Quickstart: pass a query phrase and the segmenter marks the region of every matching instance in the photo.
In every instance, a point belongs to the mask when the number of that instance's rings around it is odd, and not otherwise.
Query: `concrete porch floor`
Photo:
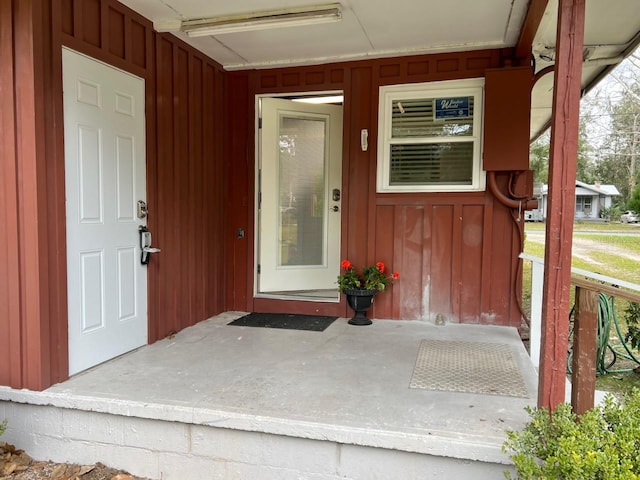
[[[230,326],[229,322],[244,314],[240,312],[227,312],[200,323],[175,335],[84,372],[43,392],[21,391],[0,387],[0,418],[9,417],[9,428],[2,440],[13,441],[26,449],[38,440],[28,439],[29,424],[17,425],[9,416],[18,414],[12,407],[20,404],[37,405],[76,411],[114,415],[126,422],[126,417],[280,436],[420,454],[463,462],[478,462],[506,466],[508,459],[501,451],[506,429],[520,429],[528,418],[524,406],[535,405],[537,374],[515,329],[504,327],[461,325],[436,326],[422,322],[376,320],[372,326],[355,327],[340,318],[323,332]],[[423,339],[502,344],[510,347],[527,389],[528,398],[426,390],[409,387],[420,344]],[[374,475],[372,470],[369,475],[343,472],[324,476],[290,476],[294,478],[392,478]],[[251,478],[241,474],[235,476],[222,473],[208,478]],[[151,467],[142,471],[145,476],[157,471],[159,479],[163,470]],[[414,478],[400,474],[393,478]],[[285,478],[281,473],[272,478]],[[131,469],[128,465],[113,465]]]

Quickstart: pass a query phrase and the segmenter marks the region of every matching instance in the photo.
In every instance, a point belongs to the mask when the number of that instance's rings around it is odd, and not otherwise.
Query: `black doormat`
[[[231,322],[227,325],[259,327],[288,329],[314,331],[322,332],[333,322],[338,318],[334,316],[326,316],[306,315],[275,313],[250,313]]]

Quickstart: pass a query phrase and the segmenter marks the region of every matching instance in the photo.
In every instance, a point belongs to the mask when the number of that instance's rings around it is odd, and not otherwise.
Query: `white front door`
[[[137,202],[146,200],[144,80],[67,49],[63,49],[64,130],[65,154],[68,301],[69,323],[69,375],[73,374],[115,357],[147,343],[147,268],[141,265],[138,227],[146,222],[138,218]]]
[[[262,101],[262,111],[259,222],[259,264],[258,293],[287,292],[337,289],[336,280],[340,266],[340,257],[342,120],[342,107],[334,105],[315,105],[265,97]]]

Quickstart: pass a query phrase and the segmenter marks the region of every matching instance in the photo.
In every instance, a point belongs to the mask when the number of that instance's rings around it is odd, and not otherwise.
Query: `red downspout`
[[[542,344],[539,373],[538,406],[552,410],[565,400],[565,386],[569,325],[572,243],[575,202],[575,190],[579,121],[579,110],[584,36],[585,0],[559,0],[555,69],[549,169],[549,187],[546,232],[542,317]]]

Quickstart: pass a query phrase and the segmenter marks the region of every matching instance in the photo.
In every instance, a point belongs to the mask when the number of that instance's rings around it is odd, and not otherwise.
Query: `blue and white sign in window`
[[[448,98],[438,98],[434,99],[435,106],[434,111],[434,119],[439,120],[457,118],[466,118],[470,116],[470,104],[469,97],[452,97]]]
[[[484,78],[469,79],[399,85],[385,85],[380,87],[378,149],[377,192],[455,192],[484,190],[486,182],[481,160]]]

